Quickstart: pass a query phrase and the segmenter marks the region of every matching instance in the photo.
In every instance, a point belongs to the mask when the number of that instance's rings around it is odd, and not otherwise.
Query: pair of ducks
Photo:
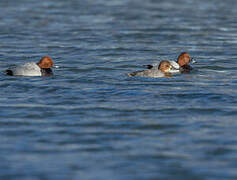
[[[185,72],[189,72],[193,68],[188,64],[193,61],[193,60],[188,53],[184,52],[179,55],[177,62],[173,61],[169,61],[167,60],[161,61],[159,65],[155,64],[151,65],[147,65],[145,66],[149,69],[146,70],[133,72],[134,73],[128,73],[128,76],[133,76],[154,77],[171,77],[172,73]],[[5,71],[7,75],[16,76],[48,76],[53,75],[53,72],[51,68],[54,64],[52,58],[48,56],[44,56],[38,63],[31,62],[8,69]]]
[[[173,73],[187,73],[191,71],[192,69],[192,67],[188,64],[191,63],[195,63],[195,61],[191,58],[189,54],[185,52],[182,52],[178,57],[177,62],[173,61],[165,60],[161,61],[159,65],[157,64],[150,65],[146,65],[144,66],[148,69],[146,70],[138,71],[130,73],[128,73],[128,76],[134,76],[151,77],[155,78],[160,77],[171,77]]]

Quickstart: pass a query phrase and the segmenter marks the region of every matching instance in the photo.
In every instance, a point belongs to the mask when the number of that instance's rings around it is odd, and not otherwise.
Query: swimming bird
[[[52,58],[48,56],[43,56],[38,63],[32,62],[30,62],[10,68],[5,71],[7,75],[14,76],[48,76],[53,75],[53,72],[51,68],[54,64]]]
[[[138,71],[126,74],[129,76],[134,76],[151,77],[157,78],[160,77],[171,77],[172,75],[172,73],[179,72],[179,69],[177,69],[177,64],[176,66],[168,61],[164,60],[163,62],[162,60],[158,66],[154,66],[151,68],[147,70]]]

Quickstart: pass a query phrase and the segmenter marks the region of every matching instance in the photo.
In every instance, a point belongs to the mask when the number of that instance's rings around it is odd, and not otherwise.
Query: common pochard
[[[7,75],[16,76],[48,76],[53,75],[53,72],[51,68],[54,64],[52,58],[48,56],[45,56],[41,58],[41,59],[38,63],[32,62],[30,62],[20,65],[10,68],[5,71]]]

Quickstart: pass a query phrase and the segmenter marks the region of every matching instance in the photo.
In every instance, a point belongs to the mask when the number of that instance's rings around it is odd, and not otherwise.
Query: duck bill
[[[193,58],[191,58],[190,63],[194,64],[194,63],[198,62]]]
[[[57,65],[53,65],[52,67],[57,69],[58,68],[60,67]]]

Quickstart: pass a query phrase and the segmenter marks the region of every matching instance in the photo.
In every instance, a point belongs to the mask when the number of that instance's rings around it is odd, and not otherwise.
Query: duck
[[[179,72],[179,66],[177,66],[174,62],[173,65],[170,61],[164,60],[163,61],[162,60],[158,66],[154,66],[151,68],[146,70],[138,71],[126,74],[130,77],[133,76],[150,77],[156,78],[163,77],[172,77],[172,73]]]
[[[30,62],[20,65],[10,68],[5,71],[6,74],[12,76],[49,76],[53,75],[53,72],[51,68],[54,64],[52,58],[49,56],[43,56],[39,61],[38,63],[32,62]]]
[[[177,61],[178,62],[172,61],[168,61],[172,64],[176,64],[176,65],[178,64],[180,71],[180,73],[189,73],[193,68],[188,64],[191,63],[196,63],[196,61],[192,58],[191,57],[189,54],[190,53],[184,52],[183,52],[178,56]],[[156,65],[157,67],[157,63],[149,65],[145,65],[145,67],[148,67],[146,68],[151,69],[155,67]]]

